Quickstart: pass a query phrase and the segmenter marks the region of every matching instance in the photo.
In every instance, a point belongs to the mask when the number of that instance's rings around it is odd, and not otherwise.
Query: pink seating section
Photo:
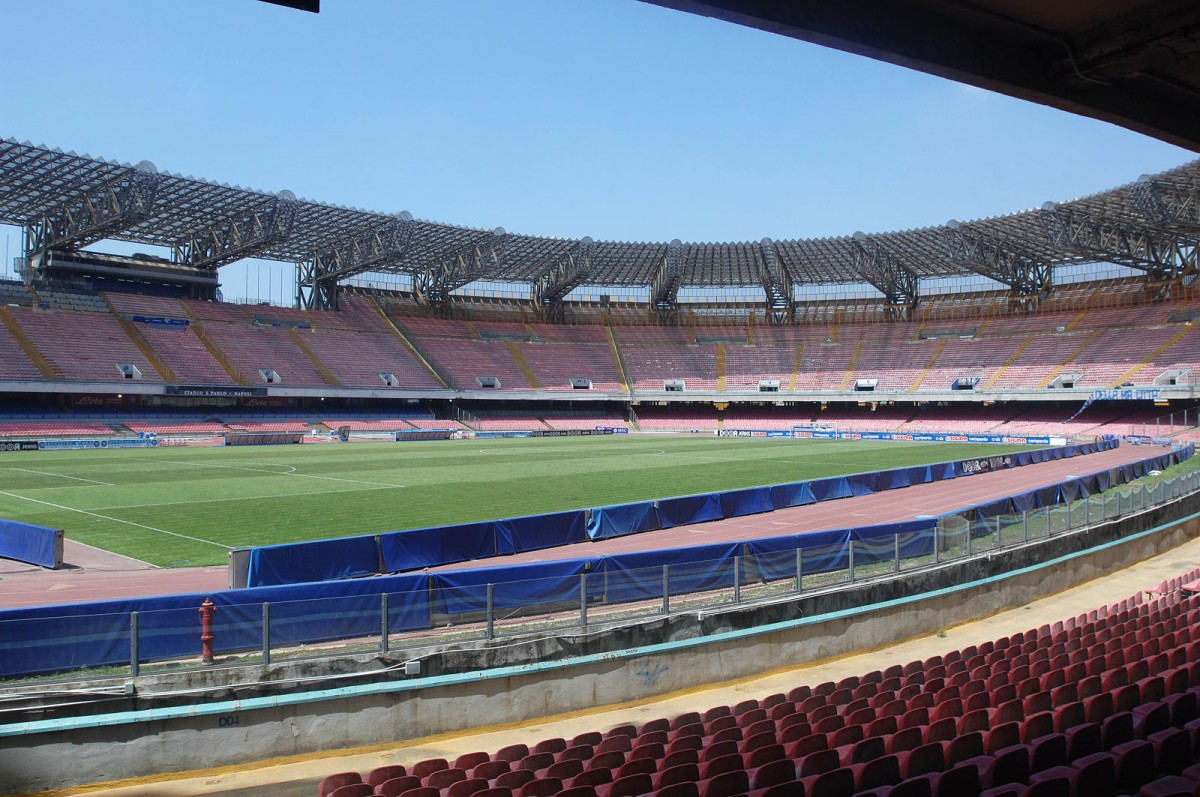
[[[162,378],[120,326],[116,318],[102,313],[65,311],[37,311],[19,308],[7,308],[37,351],[51,364],[60,378],[68,380],[116,382],[123,378],[118,364],[136,365],[144,382],[163,382]]]
[[[165,435],[216,435],[228,433],[232,429],[220,423],[208,421],[186,422],[168,421],[158,422],[129,420],[124,422],[125,426],[134,432],[143,433],[153,433]]]
[[[114,430],[100,423],[79,421],[5,421],[0,423],[0,437],[46,437],[82,435],[90,437],[100,435],[114,435]]]
[[[227,424],[230,429],[235,431],[261,433],[282,432],[307,432],[309,428],[308,424],[302,420],[295,420],[291,421],[263,422],[253,422],[247,421],[231,422]]]
[[[995,317],[986,322],[870,323],[786,327],[704,328],[630,326],[611,329],[632,390],[659,392],[667,380],[684,380],[688,391],[715,392],[722,375],[725,392],[756,392],[761,379],[779,380],[781,392],[825,392],[850,389],[856,379],[875,379],[878,392],[943,392],[959,377],[977,377],[979,390],[1035,389],[1057,375],[1070,376],[1078,387],[1107,388],[1125,380],[1142,387],[1169,370],[1200,369],[1200,332],[1169,320],[1172,305],[1154,304],[1091,311]],[[402,388],[427,389],[442,387],[396,334],[398,329],[451,388],[477,389],[480,377],[498,377],[502,390],[570,390],[570,379],[590,379],[596,391],[621,392],[624,382],[605,326],[433,319],[401,314],[411,309],[397,301],[347,294],[338,311],[297,310],[109,293],[104,298],[117,315],[191,319],[190,327],[137,326],[139,333],[178,382],[200,384],[260,383],[262,370],[275,370],[283,385],[382,387],[381,373],[392,373]],[[116,381],[118,363],[136,364],[146,382],[163,380],[111,314],[63,309],[46,311],[14,306],[11,316],[60,379]],[[0,330],[0,380],[44,378],[5,328]],[[392,324],[380,314],[380,308],[393,313]],[[199,328],[219,350],[212,352]],[[220,363],[232,363],[234,374]]]
[[[1146,601],[1141,595],[1058,623],[926,659],[727,706],[541,742],[441,759],[327,776],[318,789],[322,797],[401,795],[408,797],[631,797],[840,796],[1008,797],[1200,794],[1200,695],[1200,610],[1178,590],[1200,576],[1198,569],[1157,586]]]

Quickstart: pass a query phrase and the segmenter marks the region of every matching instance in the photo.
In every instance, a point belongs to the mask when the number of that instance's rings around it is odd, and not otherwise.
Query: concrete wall
[[[771,605],[714,613],[677,615],[614,634],[597,634],[437,654],[424,659],[425,676],[310,691],[261,691],[258,697],[146,708],[117,713],[39,720],[0,726],[0,792],[34,791],[175,771],[206,768],[345,747],[378,744],[632,701],[700,685],[749,676],[775,668],[883,646],[998,611],[1121,569],[1200,535],[1200,497],[1082,532],[976,559]]]

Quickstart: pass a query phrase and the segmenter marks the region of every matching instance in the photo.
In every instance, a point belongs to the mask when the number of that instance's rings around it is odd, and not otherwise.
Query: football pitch
[[[820,478],[1004,453],[1025,447],[1000,445],[653,436],[616,436],[211,448],[162,447],[153,449],[0,453],[0,518],[65,529],[68,538],[165,567],[223,565],[231,548],[374,533],[484,519],[492,519]]]

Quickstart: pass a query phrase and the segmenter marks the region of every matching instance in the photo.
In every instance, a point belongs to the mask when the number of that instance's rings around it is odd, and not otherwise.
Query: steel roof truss
[[[414,294],[420,304],[427,306],[442,306],[447,303],[453,290],[476,281],[497,275],[501,254],[508,236],[503,230],[498,229],[465,245],[456,248],[441,256],[429,266],[413,272],[413,284]]]
[[[1104,262],[1108,262],[1144,271],[1151,280],[1157,282],[1175,282],[1195,270],[1199,241],[1193,237],[1148,227],[1122,224],[1106,218],[1093,216],[1075,208],[1050,204],[1040,212],[1051,244]]]
[[[955,223],[942,228],[944,240],[950,260],[991,279],[1009,286],[1014,298],[1046,298],[1052,289],[1052,265],[1007,241],[974,231]]]
[[[152,216],[160,182],[159,175],[130,168],[117,177],[99,186],[67,197],[56,206],[41,214],[25,227],[25,250],[28,255],[37,255],[53,249],[71,251],[111,236],[115,232],[126,229]]]
[[[191,234],[176,244],[173,250],[174,260],[198,268],[218,269],[222,266],[253,255],[262,250],[287,241],[293,227],[296,214],[296,202],[278,197],[269,204],[252,209],[238,216],[232,216],[217,224]]]

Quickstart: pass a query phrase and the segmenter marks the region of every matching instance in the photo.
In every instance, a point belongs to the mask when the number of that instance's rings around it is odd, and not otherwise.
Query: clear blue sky
[[[1190,160],[1194,154],[1120,128],[813,45],[630,0],[324,0],[319,16],[247,0],[45,0],[3,4],[4,42],[0,50],[0,135],[127,162],[151,159],[161,170],[385,212],[408,210],[418,218],[532,234],[626,240],[740,241],[815,237],[909,228],[1011,212],[1099,191]],[[226,297],[266,292],[232,266],[223,271]],[[271,297],[278,301],[291,267],[273,265]],[[0,227],[14,256],[20,235]]]

